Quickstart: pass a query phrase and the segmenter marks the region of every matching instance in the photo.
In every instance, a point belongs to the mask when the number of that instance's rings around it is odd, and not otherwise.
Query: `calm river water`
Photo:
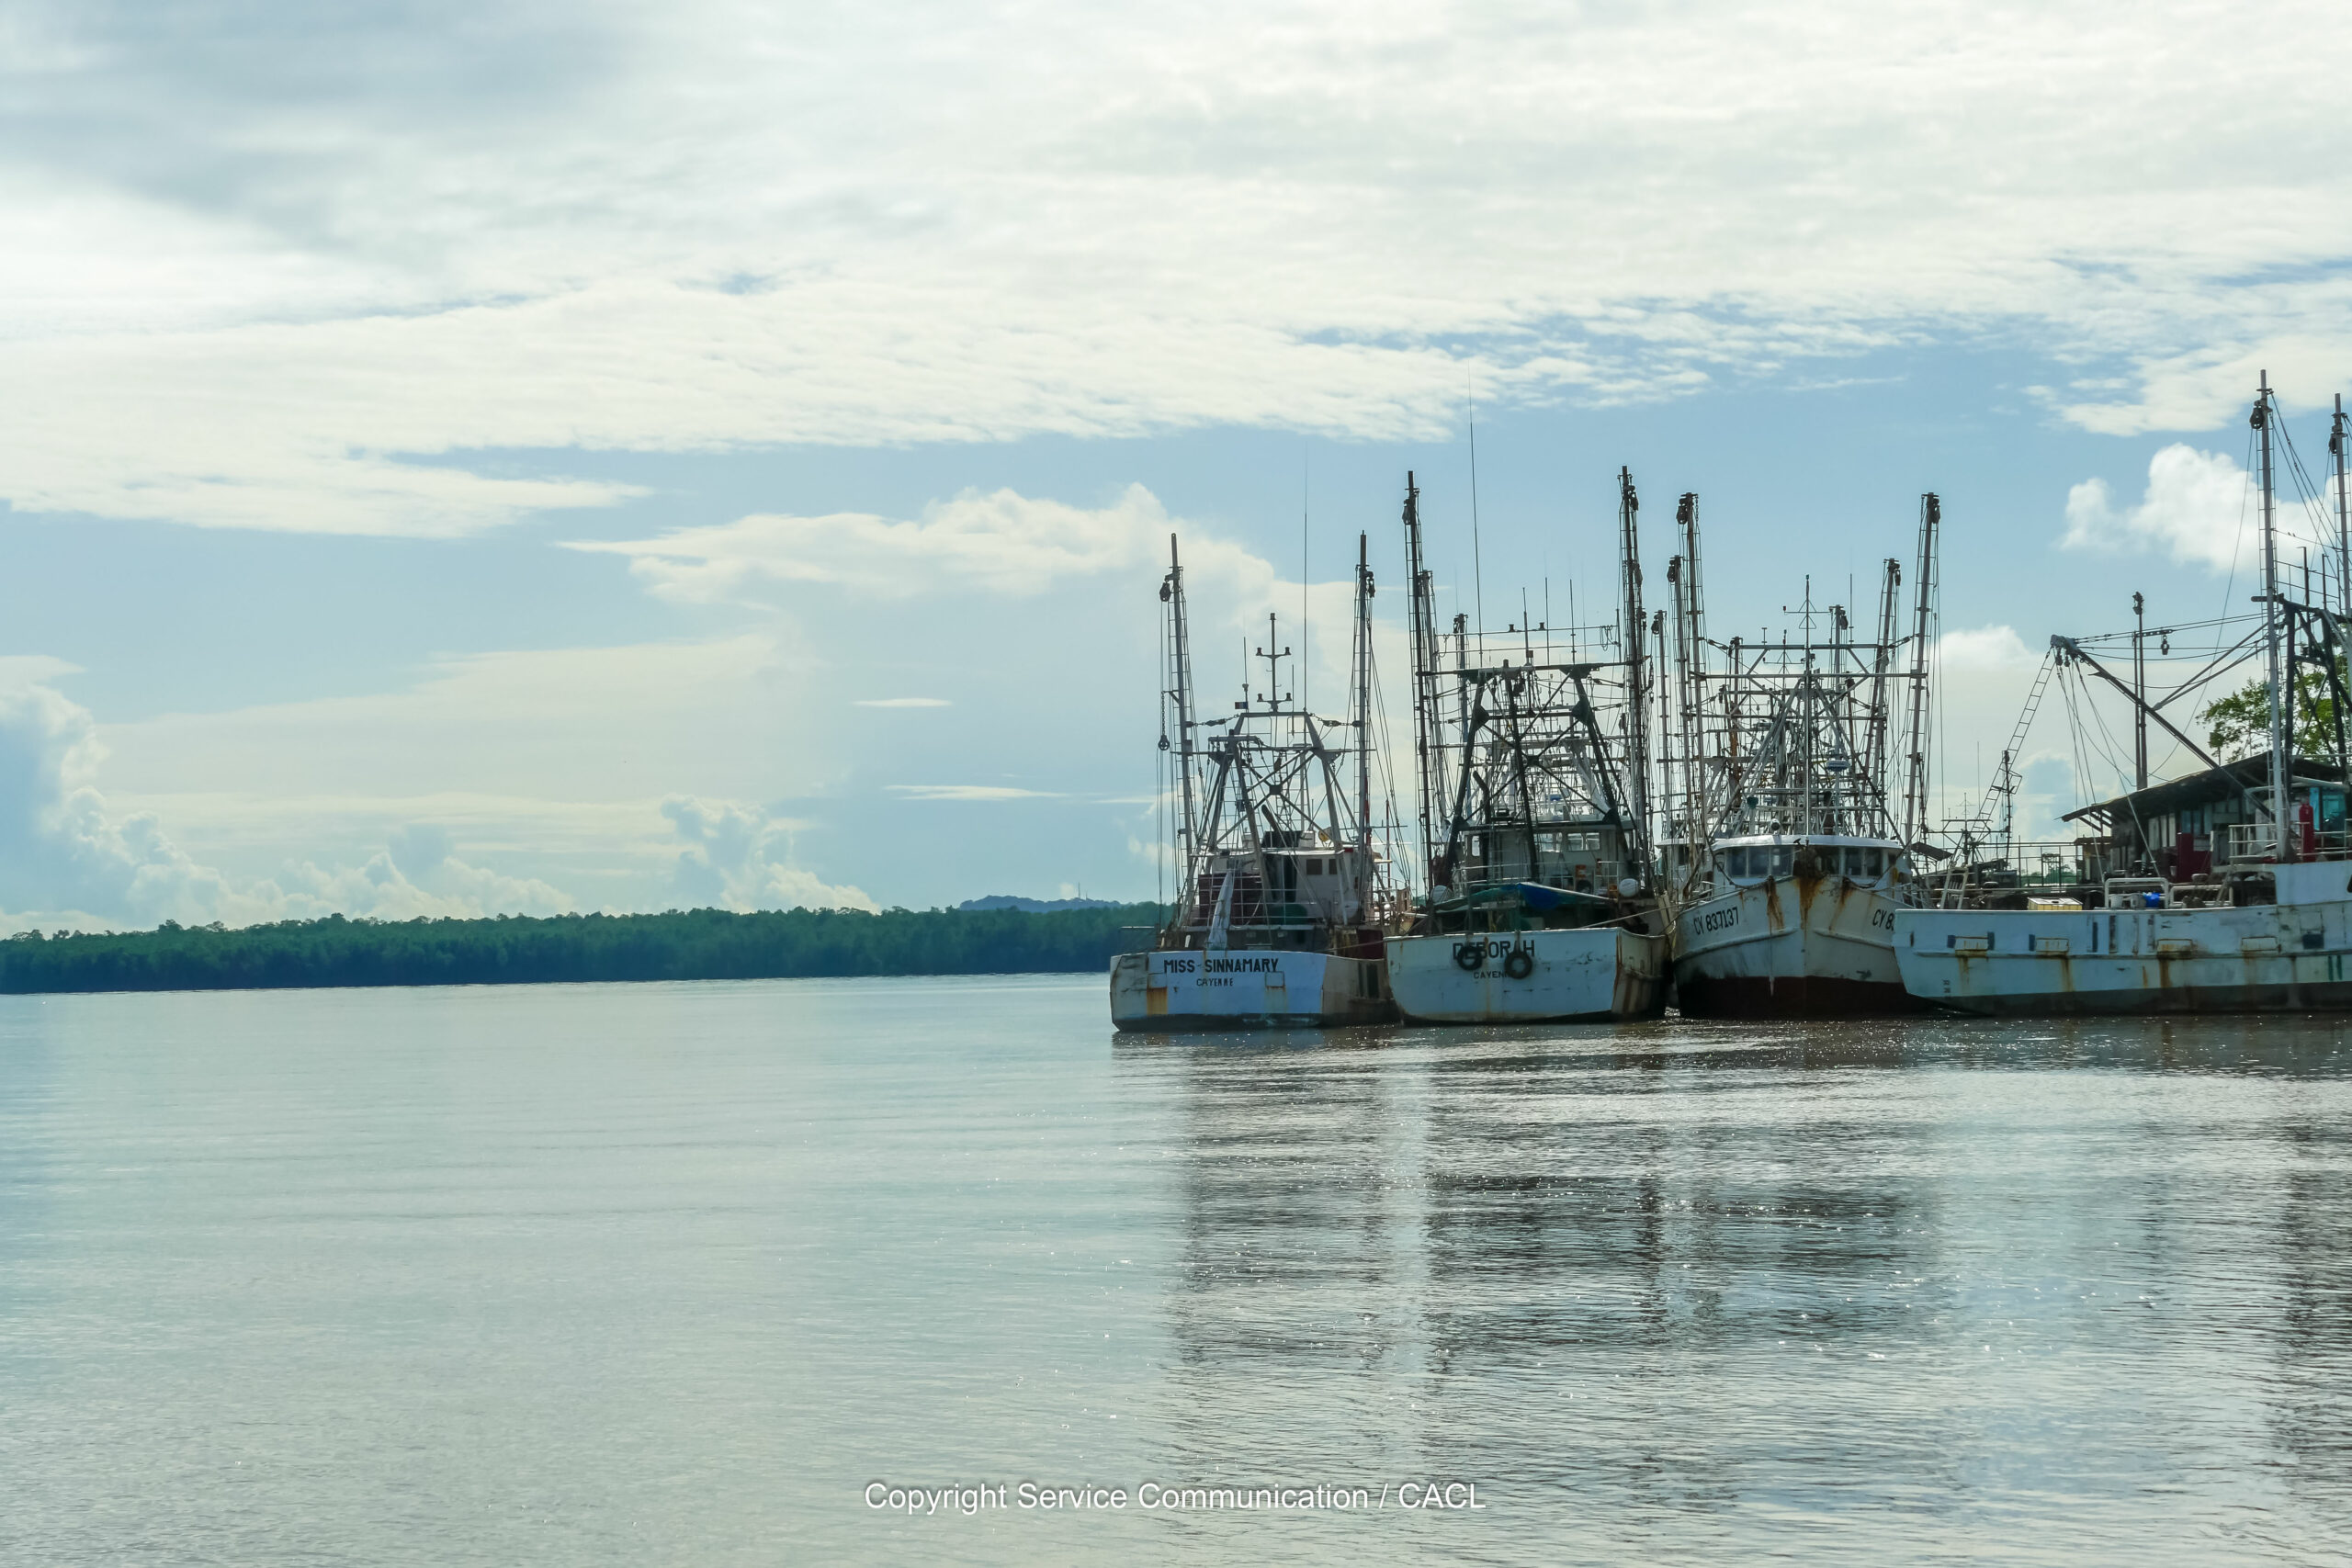
[[[0,1000],[0,1562],[34,1564],[691,1564],[1149,1562],[2340,1562],[2352,1557],[2352,1059],[2335,1020],[2066,1024],[1687,1025],[1173,1039],[1114,1038],[1098,977],[17,998]],[[1365,1488],[1371,1509],[1142,1509],[1153,1486]],[[1006,1506],[910,1517],[866,1506],[870,1483],[1005,1488]],[[1121,1489],[1125,1508],[1023,1509],[1022,1484]],[[1476,1488],[1476,1509],[1406,1509],[1428,1483]]]

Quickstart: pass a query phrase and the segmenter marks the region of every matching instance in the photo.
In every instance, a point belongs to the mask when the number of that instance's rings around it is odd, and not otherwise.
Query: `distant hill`
[[[1081,898],[1069,898],[1048,900],[1010,896],[991,896],[967,900],[955,907],[959,912],[986,912],[1008,910],[1035,914],[1119,908],[1115,901]]]

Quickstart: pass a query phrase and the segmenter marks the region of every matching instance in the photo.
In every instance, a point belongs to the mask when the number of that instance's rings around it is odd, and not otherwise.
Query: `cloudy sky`
[[[1466,412],[1475,404],[1486,595],[1609,592],[1615,469],[1633,467],[1660,560],[1673,493],[1702,492],[1717,629],[1770,625],[1806,591],[1836,600],[1908,547],[1920,491],[1945,498],[1951,784],[1977,788],[2051,632],[2115,628],[2138,588],[2162,619],[2244,608],[2245,403],[2267,367],[2314,471],[2329,400],[2352,377],[2347,35],[2335,9],[2168,5],[1196,5],[1192,7],[492,0],[0,5],[0,909],[6,924],[844,902],[922,906],[988,893],[1148,895],[1158,572],[1170,530],[1193,545],[1204,682],[1231,685],[1245,625],[1314,582],[1309,685],[1337,694],[1342,583],[1361,528],[1393,584],[1404,470],[1421,474],[1447,606],[1472,598]],[[2045,718],[2034,779],[2042,807],[2068,807],[2098,766]]]

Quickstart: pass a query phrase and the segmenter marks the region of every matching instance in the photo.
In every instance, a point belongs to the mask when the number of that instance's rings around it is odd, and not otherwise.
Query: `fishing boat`
[[[1896,912],[1894,948],[1907,992],[1939,1007],[1987,1015],[2233,1013],[2352,1008],[2352,848],[2345,834],[2346,728],[2346,593],[2289,595],[2279,570],[2273,441],[2285,434],[2265,372],[2249,420],[2258,435],[2264,582],[2259,638],[2265,654],[2268,744],[2263,754],[2224,765],[2165,716],[2137,669],[2142,642],[2135,633],[2132,679],[2109,671],[2085,638],[2055,637],[2035,695],[2052,673],[2101,682],[2133,704],[2139,787],[2115,800],[2069,814],[2098,829],[2048,858],[2072,866],[2034,885],[1960,884],[1930,906]],[[2144,731],[2154,723],[2206,766],[2201,773],[2159,785],[2147,783]],[[2352,559],[2352,524],[2347,524],[2346,420],[2339,402],[2332,434],[2338,563]],[[2306,684],[2324,687],[2335,758],[2329,763],[2294,754],[2312,702]]]
[[[1418,489],[1408,473],[1404,513],[1411,583],[1417,760],[1422,830],[1432,890],[1408,932],[1386,941],[1388,975],[1397,1008],[1409,1021],[1450,1024],[1606,1021],[1652,1017],[1664,1010],[1668,945],[1649,880],[1645,815],[1644,649],[1632,479],[1621,473],[1621,523],[1626,597],[1618,626],[1584,630],[1515,623],[1497,637],[1476,633],[1457,615],[1450,639],[1436,630],[1431,576],[1424,566]],[[1609,658],[1587,657],[1586,640],[1611,637]]]
[[[1678,922],[1677,1006],[1688,1017],[1830,1017],[1887,1014],[1920,1010],[1920,1005],[1905,988],[1893,948],[1894,914],[1904,906],[1910,863],[1898,841],[1831,832],[1717,837],[1713,845],[1714,863],[1705,895],[1681,912]]]
[[[1795,636],[1714,644],[1703,636],[1696,496],[1685,495],[1678,518],[1683,548],[1669,566],[1676,656],[1675,727],[1665,734],[1668,839],[1687,848],[1672,864],[1674,1006],[1690,1017],[1828,1017],[1917,1011],[1923,1004],[1905,987],[1893,945],[1895,914],[1915,899],[1919,859],[1936,852],[1921,840],[1928,793],[1928,692],[1940,502],[1933,493],[1922,498],[1913,630],[1898,638],[1900,561],[1884,561],[1876,639],[1860,639],[1844,605],[1815,609],[1808,588]],[[1899,771],[1905,781],[1899,807],[1890,781]]]
[[[1177,542],[1171,536],[1170,570],[1161,584],[1168,656],[1160,750],[1169,773],[1159,795],[1173,805],[1171,858],[1184,869],[1171,913],[1148,950],[1116,956],[1110,972],[1110,1011],[1120,1030],[1152,1032],[1322,1027],[1385,1022],[1396,1017],[1384,960],[1385,868],[1376,850],[1371,798],[1371,755],[1374,737],[1370,604],[1374,584],[1360,538],[1351,709],[1344,719],[1316,716],[1284,685],[1283,660],[1296,660],[1270,615],[1265,645],[1255,651],[1265,673],[1224,716],[1196,719],[1184,584]]]

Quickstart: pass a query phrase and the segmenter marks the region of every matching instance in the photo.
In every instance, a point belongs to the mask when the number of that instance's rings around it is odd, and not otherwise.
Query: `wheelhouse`
[[[1887,887],[1909,874],[1908,863],[1901,845],[1891,840],[1832,835],[1758,835],[1716,840],[1713,850],[1715,880],[1735,886],[1757,886],[1775,878],[1799,876],[1837,876],[1860,886]]]

